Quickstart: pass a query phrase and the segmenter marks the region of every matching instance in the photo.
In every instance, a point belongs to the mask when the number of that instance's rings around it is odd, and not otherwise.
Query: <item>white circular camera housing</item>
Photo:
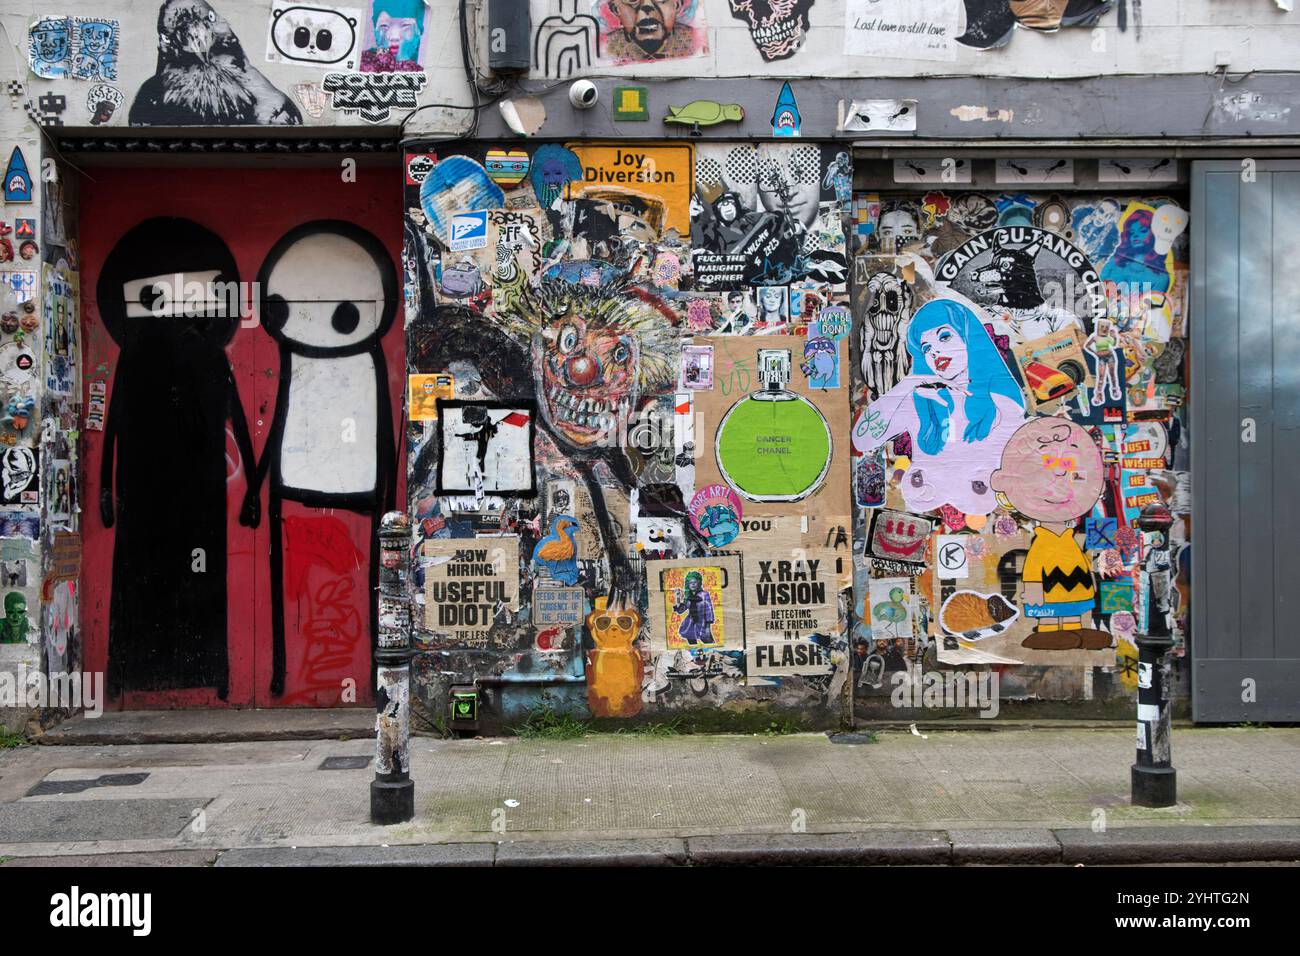
[[[577,80],[570,86],[568,98],[573,107],[579,109],[589,109],[595,106],[599,98],[599,91],[595,84],[589,80]]]

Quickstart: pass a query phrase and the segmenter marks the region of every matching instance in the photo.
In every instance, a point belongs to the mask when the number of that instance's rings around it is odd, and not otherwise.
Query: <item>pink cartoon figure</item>
[[[997,466],[1005,443],[1024,421],[1024,396],[978,315],[969,306],[951,299],[932,300],[917,310],[906,330],[906,343],[913,370],[861,412],[853,430],[854,447],[865,454],[904,432],[912,439],[911,463],[902,476],[901,489],[909,510],[919,512],[938,510],[947,503],[966,515],[988,515],[997,507],[990,483],[990,475]]]
[[[1020,513],[1038,522],[1022,569],[1022,607],[1026,616],[1036,622],[1035,630],[1021,643],[1025,648],[1045,650],[1102,649],[1111,646],[1111,634],[1083,626],[1083,620],[1093,612],[1096,593],[1092,565],[1076,539],[1075,530],[1079,518],[1093,511],[1104,485],[1104,466],[1099,448],[1086,430],[1066,418],[1040,417],[1026,421],[1004,445],[1001,466],[992,475],[992,487]]]

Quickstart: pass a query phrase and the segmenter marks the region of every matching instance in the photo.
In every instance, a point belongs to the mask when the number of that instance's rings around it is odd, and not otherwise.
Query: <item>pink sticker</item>
[[[709,485],[699,490],[692,498],[688,509],[693,526],[707,541],[710,547],[719,548],[729,544],[739,535],[742,512],[741,500],[728,485],[718,483]]]

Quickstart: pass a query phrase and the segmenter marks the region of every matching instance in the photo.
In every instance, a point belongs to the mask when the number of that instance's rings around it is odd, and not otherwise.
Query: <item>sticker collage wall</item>
[[[1179,635],[1185,621],[1186,439],[1181,430],[1187,213],[1173,199],[974,193],[853,194],[851,157],[839,147],[805,143],[439,145],[405,156],[409,502],[417,529],[417,691],[477,677],[575,691],[569,700],[597,717],[646,717],[676,709],[767,702],[806,710],[892,689],[891,672],[954,667],[1130,669],[1134,634],[1154,627]]]
[[[273,3],[259,5],[193,0],[165,0],[156,6],[144,4],[125,21],[101,16],[42,15],[27,24],[27,66],[33,79],[26,106],[31,119],[44,128],[88,124],[95,127],[294,126],[348,123],[385,124],[414,109],[428,80],[430,34],[423,0],[358,0],[340,5]]]
[[[806,702],[823,703],[844,685],[850,572],[848,264],[842,220],[852,194],[841,178],[847,156],[815,144],[622,145],[583,143],[408,155],[406,256],[411,430],[408,450],[413,511],[424,541],[416,577],[424,604],[420,644],[432,669],[528,680],[547,675],[586,678],[588,707],[599,716],[630,716],[649,708],[781,691]]]
[[[941,665],[988,665],[1015,679],[1019,665],[1113,667],[1124,691],[1137,686],[1135,634],[1173,635],[1182,653],[1190,591],[1188,435],[1184,431],[1188,213],[1173,198],[931,192],[898,196],[860,194],[855,200],[854,364],[861,376],[855,388],[853,424],[855,539],[866,543],[855,577],[854,663],[859,694],[888,693],[891,673],[921,665],[929,649]]]
[[[65,216],[64,168],[48,160],[40,167],[38,152],[14,145],[7,158],[4,181],[5,218],[0,219],[0,601],[0,644],[35,649],[44,669],[66,672],[78,654],[79,608],[78,576],[80,565],[78,455],[81,357],[79,259],[74,225]]]

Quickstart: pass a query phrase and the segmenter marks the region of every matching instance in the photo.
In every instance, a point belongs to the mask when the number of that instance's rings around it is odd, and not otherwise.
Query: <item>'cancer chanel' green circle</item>
[[[761,501],[799,500],[814,491],[822,482],[828,469],[831,451],[831,437],[828,425],[816,408],[805,400],[763,401],[751,397],[741,401],[725,416],[717,436],[716,449],[719,468],[725,480],[747,499]]]

